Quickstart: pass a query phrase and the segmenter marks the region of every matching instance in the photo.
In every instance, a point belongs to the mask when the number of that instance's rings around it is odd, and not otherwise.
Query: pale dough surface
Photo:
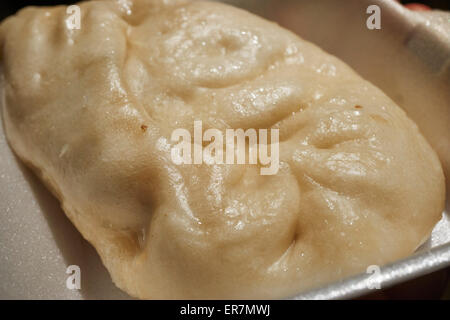
[[[274,24],[241,10],[218,3],[150,0],[120,1],[94,1],[81,3],[81,30],[68,30],[66,7],[27,8],[2,23],[0,33],[4,99],[3,117],[9,142],[21,159],[35,170],[60,201],[66,214],[86,239],[94,245],[116,284],[131,295],[140,298],[274,298],[283,297],[365,270],[371,264],[381,265],[409,255],[428,237],[444,206],[444,178],[438,158],[413,123],[394,102],[338,59]],[[175,165],[170,159],[171,133],[176,128],[193,129],[193,120],[202,120],[204,128],[280,128],[280,169],[277,175],[261,176],[257,165]]]

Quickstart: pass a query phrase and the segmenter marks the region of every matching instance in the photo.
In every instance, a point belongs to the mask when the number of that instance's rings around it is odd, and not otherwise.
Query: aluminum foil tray
[[[224,1],[256,13],[280,24],[342,59],[364,77],[379,87],[401,106],[417,124],[439,155],[447,178],[447,208],[428,241],[418,249],[415,255],[387,266],[381,266],[380,273],[375,274],[365,273],[307,292],[300,293],[291,299],[329,299],[350,298],[369,293],[379,284],[383,288],[449,266],[450,260],[450,150],[450,14],[436,11],[420,13],[409,11],[394,1],[388,0],[231,0]],[[127,295],[115,287],[95,251],[81,236],[65,216],[58,203],[30,171],[21,164],[8,147],[2,128],[0,130],[0,299],[130,299]],[[71,290],[66,287],[68,265],[79,265],[81,270],[81,290]],[[366,11],[369,5],[378,5],[381,10],[381,29],[369,30],[365,24],[369,15]]]

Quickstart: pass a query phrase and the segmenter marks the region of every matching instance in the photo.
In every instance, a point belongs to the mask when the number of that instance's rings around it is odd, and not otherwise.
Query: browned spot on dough
[[[146,131],[148,127],[147,125],[141,125],[141,129],[143,132],[147,132]]]
[[[355,105],[354,109],[355,108],[358,109],[362,109],[363,107],[359,105]]]
[[[383,117],[379,115],[375,114],[371,114],[370,117],[374,120],[379,123],[388,123],[388,121]]]

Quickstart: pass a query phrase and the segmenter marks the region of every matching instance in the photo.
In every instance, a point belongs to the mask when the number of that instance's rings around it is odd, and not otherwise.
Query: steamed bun
[[[25,8],[2,23],[0,29],[1,63],[3,68],[4,118],[7,137],[16,154],[34,170],[59,200],[66,214],[85,238],[95,247],[116,285],[133,296],[141,298],[274,298],[285,297],[365,270],[371,264],[383,265],[411,254],[428,236],[441,215],[444,203],[444,178],[438,158],[416,126],[391,99],[341,61],[275,24],[241,10],[223,4],[204,2],[145,0],[81,2],[81,29],[68,28],[66,7]],[[171,133],[178,127],[192,131],[195,120],[201,120],[204,128],[279,129],[280,170],[274,175],[260,175],[260,165],[175,165],[171,159]]]

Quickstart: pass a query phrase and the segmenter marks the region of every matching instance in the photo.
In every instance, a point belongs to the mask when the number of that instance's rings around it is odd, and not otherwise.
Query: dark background
[[[2,0],[4,1],[0,1],[0,20],[14,13],[23,7],[31,5],[47,5],[68,4],[72,4],[80,1],[73,1],[43,0],[13,0],[15,1],[7,0],[8,1]],[[445,10],[450,10],[450,0],[401,0],[400,2],[404,4],[409,3],[420,3],[425,4],[433,8]]]

